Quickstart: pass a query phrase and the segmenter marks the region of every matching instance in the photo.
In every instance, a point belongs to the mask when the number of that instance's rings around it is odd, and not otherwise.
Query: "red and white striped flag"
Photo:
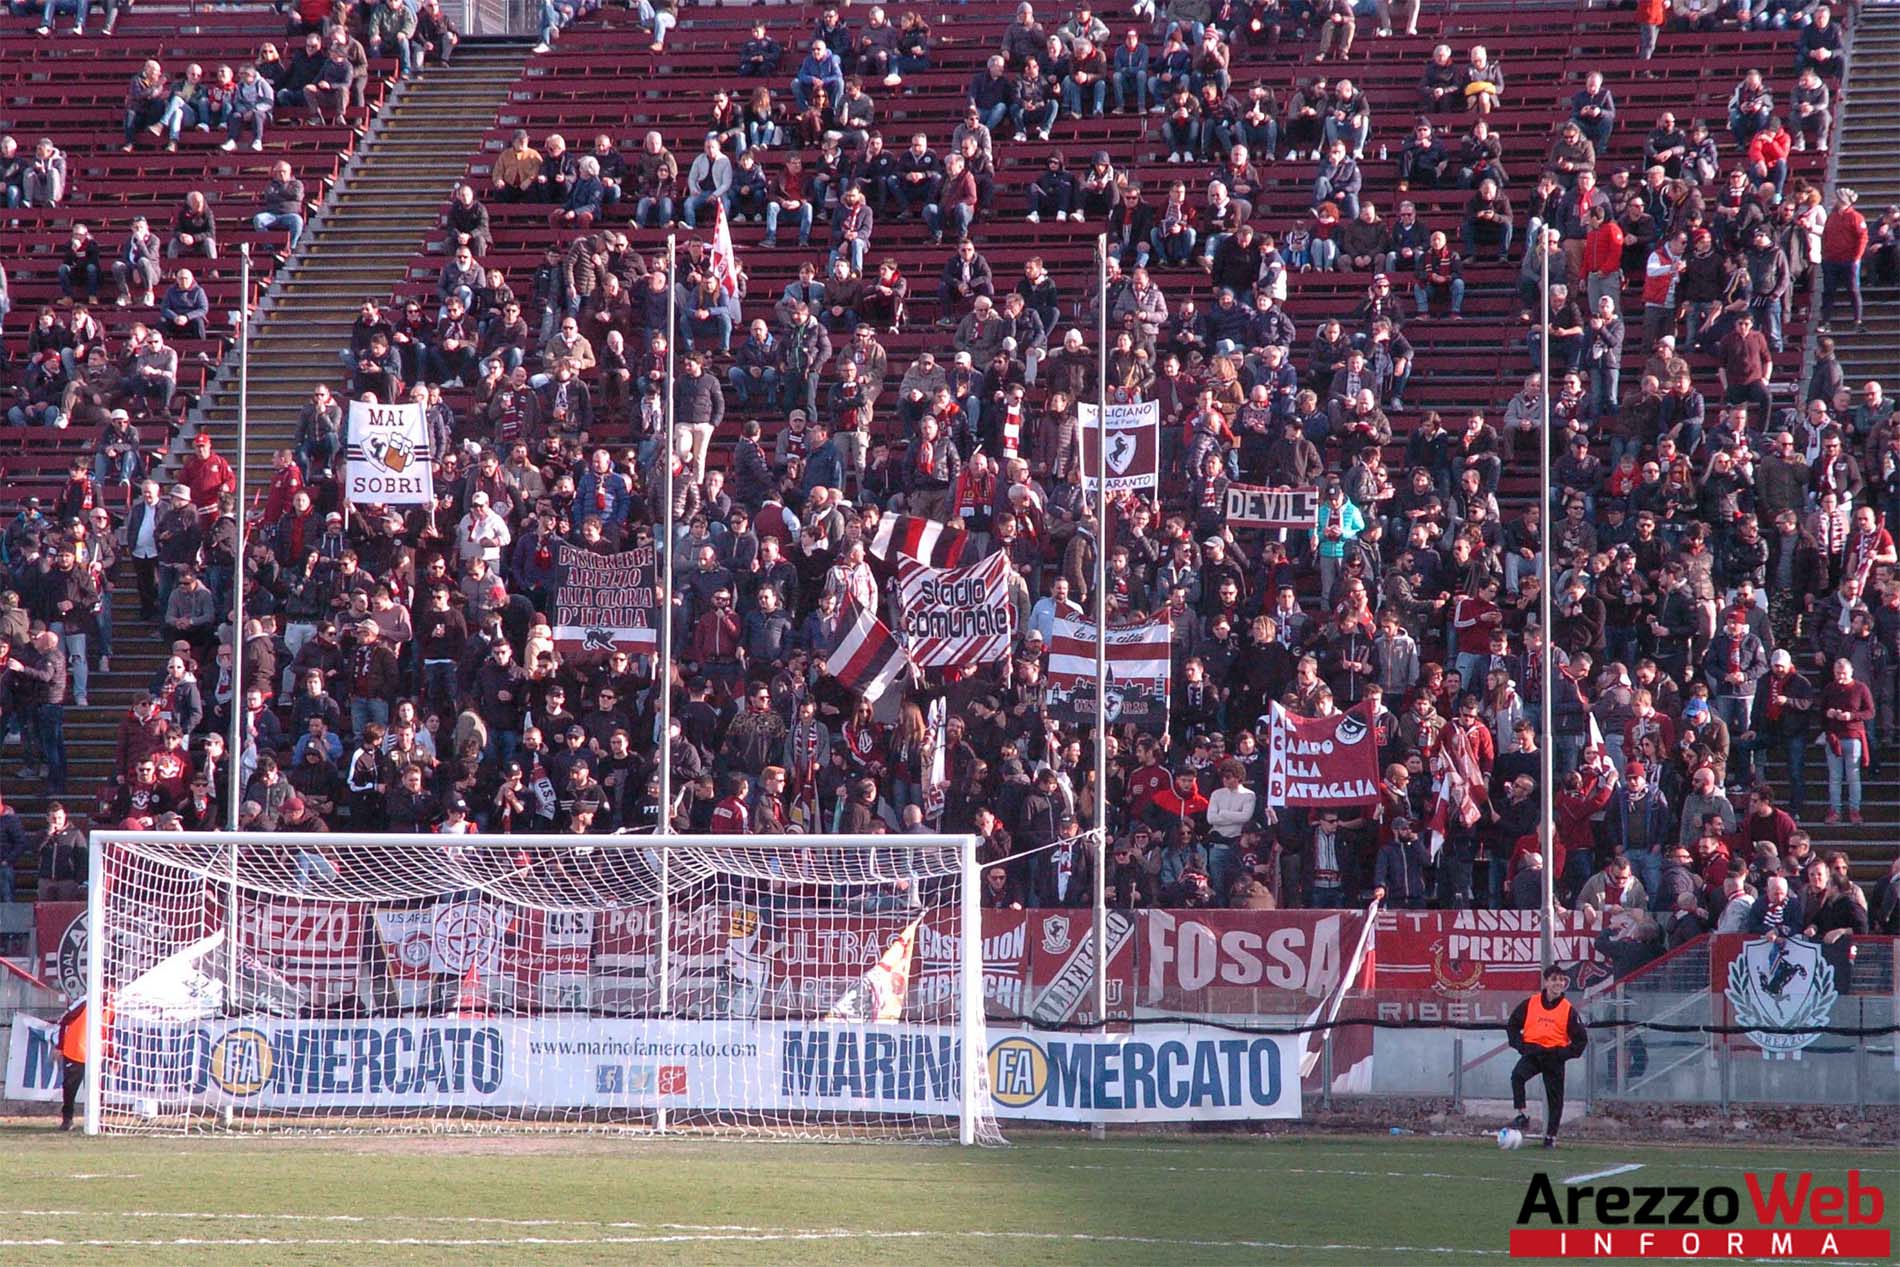
[[[920,517],[901,514],[884,515],[870,546],[871,556],[890,562],[893,546],[898,554],[935,567],[952,567],[961,562],[969,541],[969,534],[963,528]]]
[[[715,213],[714,236],[709,261],[710,273],[728,297],[736,297],[739,290],[737,263],[724,204],[722,200],[715,199]]]
[[[953,568],[932,568],[902,555],[896,561],[899,604],[905,645],[913,663],[920,668],[966,668],[1006,657],[1016,637],[1016,609],[1011,597],[1009,579],[1014,573],[1007,553],[999,550],[977,564]]]
[[[857,607],[855,617],[837,648],[828,659],[826,669],[845,686],[870,701],[877,700],[908,664],[908,657],[892,631],[870,610]]]
[[[1483,787],[1483,777],[1471,753],[1465,733],[1457,725],[1448,724],[1441,729],[1438,744],[1431,759],[1431,768],[1436,780],[1436,792],[1430,816],[1430,854],[1433,859],[1438,857],[1453,827],[1468,828],[1477,822],[1480,814],[1474,790]]]
[[[1595,715],[1590,712],[1587,716],[1588,734],[1587,743],[1579,768],[1587,772],[1594,771],[1600,778],[1614,772],[1614,764],[1606,749],[1605,740]],[[1568,772],[1558,771],[1559,777]]]

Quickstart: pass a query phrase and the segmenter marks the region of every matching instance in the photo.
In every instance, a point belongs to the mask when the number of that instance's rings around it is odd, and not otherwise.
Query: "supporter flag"
[[[917,940],[923,916],[919,915],[897,934],[881,957],[858,981],[848,988],[827,1013],[826,1020],[830,1022],[895,1022],[901,1020],[912,974]]]
[[[1432,858],[1436,860],[1453,828],[1469,828],[1478,821],[1480,813],[1475,794],[1483,785],[1483,777],[1471,752],[1464,732],[1456,725],[1446,725],[1440,732],[1439,741],[1431,759],[1431,769],[1435,779],[1435,796],[1430,819],[1430,850]]]
[[[1012,569],[1008,554],[1000,550],[971,566],[946,568],[928,567],[906,556],[897,558],[900,634],[913,663],[921,668],[967,667],[1005,658],[1016,636],[1016,608],[1010,588]]]
[[[1091,402],[1078,403],[1078,435],[1084,490],[1094,494],[1097,465],[1096,447],[1105,431],[1108,447],[1103,462],[1107,469],[1107,489],[1110,493],[1157,487],[1160,463],[1159,450],[1160,406],[1158,400],[1109,405],[1105,412]]]
[[[969,540],[969,534],[963,528],[920,517],[901,514],[884,515],[870,546],[870,553],[877,559],[894,562],[890,557],[893,546],[898,554],[935,567],[952,567],[962,562]]]
[[[1275,700],[1270,707],[1267,741],[1267,806],[1328,807],[1376,804],[1380,801],[1377,736],[1368,705],[1362,703],[1344,712],[1309,718],[1291,714]]]
[[[1600,779],[1614,772],[1614,764],[1606,749],[1604,737],[1594,714],[1587,714],[1588,734],[1587,746],[1580,768],[1585,771],[1594,771]]]
[[[877,700],[909,662],[904,649],[890,629],[871,610],[858,608],[854,619],[837,648],[828,659],[826,669],[845,686],[870,701]]]
[[[728,297],[736,297],[739,291],[738,270],[729,224],[723,200],[715,199],[715,217],[714,236],[709,262],[710,274]]]
[[[1165,609],[1148,618],[1119,624],[1111,621],[1106,640],[1108,692],[1106,716],[1110,723],[1131,722],[1147,733],[1160,733],[1167,729],[1172,625],[1169,614]],[[1093,623],[1059,616],[1054,621],[1050,643],[1045,704],[1051,717],[1070,723],[1093,724],[1095,676],[1095,635]]]

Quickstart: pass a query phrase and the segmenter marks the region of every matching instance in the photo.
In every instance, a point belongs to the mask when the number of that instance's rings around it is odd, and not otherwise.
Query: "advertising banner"
[[[15,1012],[11,1021],[5,1075],[5,1099],[19,1101],[50,1102],[62,1099],[63,1063],[57,1051],[57,1024],[34,1017],[24,1012]]]
[[[563,542],[556,547],[552,632],[555,647],[563,652],[608,654],[619,648],[637,654],[658,652],[656,562],[653,548],[648,546],[614,554],[598,554]]]
[[[952,1027],[909,1024],[675,1021],[542,1017],[480,1020],[450,1018],[338,1021],[267,1018],[158,1025],[119,1021],[109,1038],[120,1057],[103,1091],[114,1107],[230,1106],[255,1111],[442,1109],[593,1109],[670,1108],[745,1111],[955,1113],[962,1075],[959,1038]],[[1211,1027],[1172,1025],[1129,1035],[1082,1035],[991,1029],[988,1056],[997,1112],[1000,1117],[1069,1122],[1241,1121],[1295,1118],[1299,1115],[1298,1045],[1291,1039],[1239,1035]]]
[[[352,503],[390,505],[433,504],[433,459],[422,405],[411,403],[389,404],[349,401],[347,432],[345,497]]]

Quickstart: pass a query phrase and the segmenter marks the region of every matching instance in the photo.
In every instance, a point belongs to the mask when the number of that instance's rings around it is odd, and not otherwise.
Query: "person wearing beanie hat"
[[[1660,787],[1651,782],[1647,768],[1642,761],[1629,761],[1623,769],[1621,781],[1606,810],[1609,839],[1614,850],[1628,860],[1646,892],[1656,892],[1660,883],[1662,868],[1662,848],[1676,839],[1667,798]]]
[[[1029,189],[1027,197],[1028,207],[1027,222],[1038,224],[1045,215],[1051,215],[1057,221],[1066,221],[1075,205],[1077,187],[1075,178],[1067,172],[1065,157],[1061,150],[1052,150],[1048,156],[1045,171],[1038,176]]]
[[[1750,715],[1758,681],[1769,669],[1767,652],[1760,638],[1748,629],[1748,612],[1735,608],[1728,613],[1723,628],[1711,642],[1702,664],[1704,675],[1714,687],[1714,708],[1735,735],[1750,729]]]

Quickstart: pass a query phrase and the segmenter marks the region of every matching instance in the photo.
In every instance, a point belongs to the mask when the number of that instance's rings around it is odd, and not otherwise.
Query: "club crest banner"
[[[1134,723],[1143,733],[1158,734],[1166,730],[1168,718],[1172,623],[1165,609],[1151,618],[1119,625],[1111,621],[1105,638],[1108,680],[1106,717],[1109,723]],[[1050,645],[1045,705],[1050,718],[1070,724],[1092,724],[1094,719],[1095,673],[1095,636],[1093,624],[1059,617],[1054,623]]]
[[[417,404],[389,404],[350,401],[348,415],[345,494],[350,503],[392,505],[429,504],[434,502],[433,473],[434,460],[422,407]]]
[[[1156,488],[1158,479],[1160,405],[1158,400],[1108,405],[1104,425],[1098,405],[1084,402],[1078,405],[1078,430],[1084,487],[1089,493],[1095,490],[1097,463],[1096,450],[1097,436],[1105,431],[1107,439],[1106,461],[1108,492]]]

